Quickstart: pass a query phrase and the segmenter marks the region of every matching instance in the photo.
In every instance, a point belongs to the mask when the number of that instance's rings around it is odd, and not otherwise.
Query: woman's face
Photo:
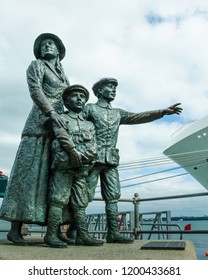
[[[58,49],[55,43],[52,39],[46,39],[42,40],[40,48],[41,53],[41,57],[47,59],[49,59],[57,57],[59,53]]]

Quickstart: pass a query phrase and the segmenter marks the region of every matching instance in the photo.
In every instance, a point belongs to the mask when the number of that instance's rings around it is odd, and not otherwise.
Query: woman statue
[[[20,244],[25,244],[28,242],[21,236],[21,228],[23,223],[32,223],[45,225],[47,216],[49,182],[50,178],[51,143],[53,139],[52,121],[62,127],[62,122],[59,114],[64,112],[62,97],[63,90],[69,85],[69,81],[65,75],[60,61],[64,58],[66,50],[60,38],[53,34],[49,33],[43,33],[37,37],[34,43],[34,53],[36,60],[31,63],[27,70],[27,81],[31,97],[33,101],[33,106],[24,127],[20,144],[16,156],[8,183],[0,212],[0,218],[11,222],[11,228],[7,236],[8,240]]]

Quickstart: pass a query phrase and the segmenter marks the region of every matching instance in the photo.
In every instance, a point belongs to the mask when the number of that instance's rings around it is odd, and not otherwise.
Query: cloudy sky
[[[167,116],[160,120],[147,124],[121,127],[119,136],[118,145],[120,150],[121,162],[120,174],[122,187],[122,198],[132,198],[137,191],[141,198],[197,193],[207,191],[198,182],[189,175],[181,175],[185,171],[177,168],[163,155],[163,151],[169,146],[172,134],[184,125],[207,115],[208,101],[208,84],[207,80],[208,66],[208,2],[204,0],[63,0],[58,1],[53,0],[0,0],[1,18],[0,33],[1,37],[0,50],[0,114],[1,123],[0,130],[0,170],[9,176],[20,140],[21,132],[32,105],[27,86],[25,72],[31,61],[35,59],[33,53],[33,44],[36,37],[41,33],[49,32],[58,35],[64,42],[67,52],[62,64],[71,83],[81,83],[90,90],[94,82],[103,77],[110,76],[117,78],[119,82],[114,106],[133,112],[140,112],[149,110],[165,108],[177,102],[182,102],[183,112],[182,116]],[[208,215],[208,197],[178,199],[153,202],[143,202],[140,207],[142,212],[171,210],[172,215]],[[103,204],[99,202],[90,205],[89,211],[104,212]],[[133,209],[122,202],[119,206],[121,210]],[[96,102],[95,98],[92,93],[89,102]],[[178,175],[170,179],[163,178]],[[99,188],[96,196],[100,197]],[[153,177],[147,174],[156,173]],[[127,163],[135,162],[134,166]]]

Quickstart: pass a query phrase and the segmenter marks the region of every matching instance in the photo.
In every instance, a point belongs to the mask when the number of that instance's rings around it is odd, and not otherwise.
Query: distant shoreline
[[[186,221],[197,220],[201,221],[199,220],[208,220],[208,216],[201,216],[197,217],[193,216],[178,216],[174,217],[171,217],[171,221]],[[166,220],[166,218],[162,218],[162,220]]]

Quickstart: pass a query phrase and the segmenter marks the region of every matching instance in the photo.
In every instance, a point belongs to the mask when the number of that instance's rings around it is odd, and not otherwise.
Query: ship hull
[[[175,162],[184,169],[199,182],[202,186],[208,190],[208,115],[203,118],[190,124],[179,132],[177,134],[172,141],[169,147],[162,153]]]

